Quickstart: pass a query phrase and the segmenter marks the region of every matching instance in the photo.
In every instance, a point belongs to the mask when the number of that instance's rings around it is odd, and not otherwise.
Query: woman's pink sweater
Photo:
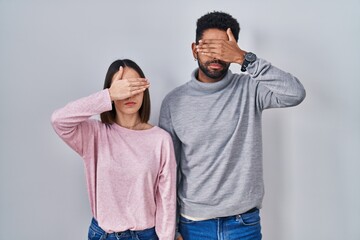
[[[108,90],[106,89],[70,103],[52,114],[52,124],[57,134],[84,159],[89,197],[93,215],[98,222],[100,227],[109,233],[130,230],[142,230],[154,227],[160,240],[174,240],[176,215],[176,165],[172,141],[170,135],[165,131],[156,126],[146,130],[131,130],[115,124],[108,125],[89,117],[111,110],[112,105]]]

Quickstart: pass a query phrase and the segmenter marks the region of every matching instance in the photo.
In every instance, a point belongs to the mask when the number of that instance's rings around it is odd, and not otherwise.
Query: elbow
[[[61,129],[61,121],[60,117],[57,113],[57,111],[56,111],[52,113],[50,120],[52,126],[55,131],[56,132],[58,133]]]
[[[300,104],[305,98],[306,96],[306,91],[302,86],[301,89],[299,89],[297,93],[295,98],[296,102],[295,106],[296,105]]]
[[[291,107],[299,105],[305,98],[306,96],[306,92],[304,88],[300,88],[295,91],[293,91],[290,95],[289,93],[285,99],[281,98],[278,98],[276,99],[278,106],[285,107]]]
[[[306,95],[306,91],[301,82],[296,78],[295,77],[296,83],[292,89],[292,101],[293,101],[292,105],[295,106],[300,104],[305,99]]]
[[[55,126],[59,125],[58,124],[58,118],[56,114],[56,112],[53,112],[50,119],[51,123],[51,124],[55,129]]]
[[[56,112],[52,113],[50,120],[52,126],[55,127],[57,123],[57,118],[55,113]]]

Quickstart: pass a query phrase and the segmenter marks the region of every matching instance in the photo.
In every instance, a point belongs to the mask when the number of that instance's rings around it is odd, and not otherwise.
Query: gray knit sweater
[[[262,151],[261,117],[263,109],[295,106],[305,98],[305,91],[301,83],[293,76],[273,66],[261,58],[248,66],[248,74],[233,74],[230,70],[223,79],[215,83],[204,83],[196,80],[197,70],[193,72],[190,81],[170,92],[163,101],[160,114],[159,126],[168,131],[172,135],[178,167],[178,201],[180,213],[195,218],[210,218],[236,215],[244,212],[254,207],[260,208],[264,194]]]

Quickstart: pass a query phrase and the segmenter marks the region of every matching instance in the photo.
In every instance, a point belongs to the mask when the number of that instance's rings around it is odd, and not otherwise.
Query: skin
[[[112,83],[109,89],[110,97],[114,102],[116,113],[116,123],[121,126],[127,128],[135,130],[143,130],[151,128],[153,126],[147,123],[142,123],[139,114],[139,110],[142,105],[143,98],[144,92],[150,85],[147,79],[141,78],[139,74],[133,69],[128,67],[120,67],[118,72],[114,75],[112,79]]]
[[[209,29],[204,31],[201,39],[197,46],[196,43],[192,43],[192,50],[194,58],[198,60],[202,64],[204,64],[215,59],[223,61],[227,63],[236,63],[241,65],[243,63],[246,52],[239,47],[232,33],[230,28],[228,28],[227,31],[216,29]],[[211,78],[205,75],[203,71],[199,68],[198,80],[203,82],[210,83],[218,81],[222,79],[222,77],[218,78]],[[221,66],[214,64],[207,66],[208,71],[221,71]]]
[[[206,66],[207,70],[211,72],[214,71],[222,71],[222,66],[218,64],[214,64],[206,65],[207,62],[211,62],[215,59],[229,63],[236,63],[241,65],[244,60],[244,56],[247,52],[241,49],[238,45],[232,33],[230,28],[228,28],[227,31],[216,29],[209,29],[204,31],[201,39],[197,46],[196,43],[192,43],[192,51],[194,58],[198,60],[201,64]],[[209,78],[199,67],[198,80],[202,82],[209,83],[220,81],[223,77],[217,78]],[[184,240],[180,235],[176,240]]]

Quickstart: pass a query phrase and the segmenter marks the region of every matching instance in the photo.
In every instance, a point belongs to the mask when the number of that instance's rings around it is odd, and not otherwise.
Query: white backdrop
[[[190,46],[195,37],[195,22],[201,15],[213,10],[221,10],[232,14],[240,23],[241,28],[239,44],[243,49],[255,52],[259,57],[267,59],[277,66],[296,75],[303,83],[307,91],[307,97],[301,105],[295,108],[268,110],[264,113],[264,159],[266,192],[262,212],[263,235],[266,240],[298,240],[302,239],[351,240],[360,240],[359,218],[360,214],[360,108],[359,104],[360,82],[360,0],[327,1],[323,0],[301,1],[269,0],[235,1],[164,1],[105,1],[83,0],[72,1],[18,0],[0,0],[0,107],[1,111],[0,138],[0,239],[85,239],[91,216],[87,195],[82,160],[56,136],[50,124],[50,116],[53,111],[70,101],[90,94],[101,89],[107,68],[112,61],[121,58],[131,58],[140,65],[151,82],[152,115],[151,122],[156,125],[162,98],[173,88],[189,80],[190,73],[196,66],[191,54]],[[239,66],[232,66],[232,71],[239,71]]]

